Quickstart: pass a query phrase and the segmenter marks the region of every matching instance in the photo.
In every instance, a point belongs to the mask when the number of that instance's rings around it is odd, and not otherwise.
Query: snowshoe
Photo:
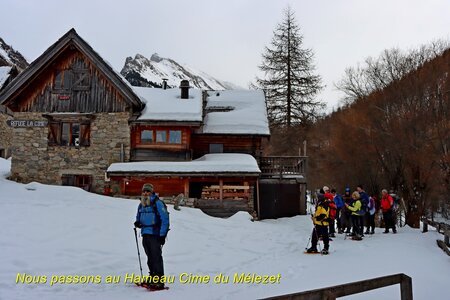
[[[307,248],[306,253],[312,254],[319,253],[317,249],[318,248],[313,247],[315,248],[312,247],[308,249]]]

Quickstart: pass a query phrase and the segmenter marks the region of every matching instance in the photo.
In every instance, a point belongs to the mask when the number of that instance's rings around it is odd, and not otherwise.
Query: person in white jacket
[[[375,232],[375,222],[376,202],[376,196],[370,196],[369,199],[368,210],[366,214],[367,224],[367,228],[365,232],[365,234],[374,234]]]

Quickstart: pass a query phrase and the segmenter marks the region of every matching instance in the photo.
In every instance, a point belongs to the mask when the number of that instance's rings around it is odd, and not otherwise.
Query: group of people
[[[329,237],[336,237],[336,227],[339,234],[345,234],[356,240],[361,240],[366,235],[375,233],[375,216],[378,209],[381,209],[385,225],[385,229],[384,233],[388,233],[391,228],[393,233],[397,233],[395,224],[394,209],[395,206],[393,198],[386,189],[382,189],[382,194],[381,201],[378,203],[376,196],[370,196],[365,191],[362,185],[358,185],[353,194],[348,186],[343,195],[338,194],[335,189],[330,189],[325,185],[317,194],[316,209],[313,218],[314,227],[311,238],[312,246],[306,250],[309,253],[318,253],[317,244],[320,238],[323,240],[324,246],[320,253],[324,254],[328,254],[329,250]],[[366,230],[364,232],[364,226],[366,226]]]

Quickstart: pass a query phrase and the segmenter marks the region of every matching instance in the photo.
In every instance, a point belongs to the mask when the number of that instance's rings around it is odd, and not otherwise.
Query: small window
[[[87,191],[90,191],[92,182],[92,177],[89,175],[73,175],[65,174],[61,176],[62,185],[65,186],[74,186],[82,188]]]
[[[141,132],[141,143],[152,143],[154,141],[153,138],[153,130],[144,130],[142,131]]]
[[[181,144],[181,131],[179,130],[170,130],[169,133],[169,143],[174,144]]]
[[[49,130],[48,141],[49,145],[54,146],[77,146],[75,147],[84,146],[90,146],[90,123],[86,122],[78,123],[80,122],[63,122],[53,121],[49,123]]]
[[[210,144],[209,147],[209,153],[223,153],[223,144]]]
[[[80,124],[78,123],[62,123],[61,144],[65,146],[79,146],[80,144]]]
[[[57,73],[55,77],[54,88],[56,90],[69,90],[73,87],[72,86],[73,75],[71,70],[62,70]]]
[[[73,80],[72,89],[75,90],[89,90],[90,88],[90,76],[88,70],[74,70],[73,73]]]
[[[164,143],[168,142],[167,141],[166,131],[156,131],[156,142]]]

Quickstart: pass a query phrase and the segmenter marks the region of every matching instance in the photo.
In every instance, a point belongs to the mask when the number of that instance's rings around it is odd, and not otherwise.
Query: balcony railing
[[[262,172],[261,177],[279,178],[300,177],[306,178],[306,170],[307,156],[266,156],[259,158],[259,166]]]

